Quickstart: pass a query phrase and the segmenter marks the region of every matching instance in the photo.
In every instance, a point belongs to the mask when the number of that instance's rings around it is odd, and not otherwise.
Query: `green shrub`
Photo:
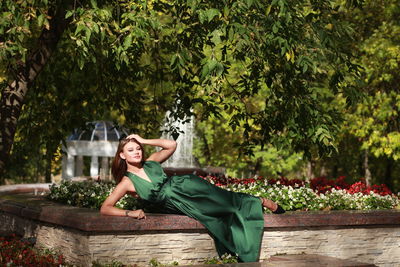
[[[332,189],[324,193],[318,193],[312,190],[307,184],[296,187],[286,185],[272,184],[254,182],[254,183],[243,185],[238,184],[222,186],[221,187],[231,191],[247,193],[252,195],[265,197],[277,202],[287,211],[294,210],[360,210],[383,209],[392,209],[399,206],[399,197],[393,194],[381,195],[372,191],[365,193],[360,192],[352,193],[343,189]],[[63,181],[58,185],[52,185],[48,197],[51,200],[74,206],[99,209],[106,198],[111,193],[115,186],[114,182],[93,181],[92,180],[79,182]],[[115,205],[120,208],[133,210],[141,208],[147,212],[163,212],[158,205],[149,203],[145,201],[136,199],[129,195],[126,195]]]
[[[176,266],[180,264],[176,261],[175,261],[171,263],[166,264],[162,264],[161,262],[154,258],[150,260],[149,265],[152,267],[161,267],[172,266]]]
[[[126,265],[118,261],[114,260],[113,260],[109,263],[103,263],[97,260],[92,262],[92,266],[90,267],[121,267],[132,266],[130,265]]]
[[[205,260],[204,264],[223,264],[238,263],[238,259],[237,256],[234,256],[229,254],[225,254],[220,257],[215,257],[208,259]]]
[[[96,209],[100,209],[102,204],[115,187],[115,182],[95,181],[91,180],[76,182],[64,180],[59,185],[53,184],[50,188],[50,192],[48,196],[49,199],[55,201],[65,204],[81,207]],[[117,202],[116,206],[120,208],[131,209],[133,210],[138,208],[138,200],[129,195],[125,195],[121,200]]]

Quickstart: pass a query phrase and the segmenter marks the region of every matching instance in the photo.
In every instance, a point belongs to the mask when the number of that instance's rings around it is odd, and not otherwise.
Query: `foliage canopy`
[[[351,104],[355,89],[346,80],[347,75],[358,73],[358,66],[352,63],[349,47],[353,31],[344,18],[345,5],[335,1],[283,0],[261,1],[256,0],[222,1],[175,0],[131,1],[94,0],[88,1],[32,0],[23,1],[5,0],[0,3],[0,68],[3,73],[0,118],[2,143],[0,147],[0,172],[4,171],[16,131],[18,140],[24,140],[31,135],[16,127],[18,119],[25,120],[24,127],[29,127],[38,134],[38,142],[46,145],[46,154],[52,156],[56,150],[56,145],[72,129],[91,119],[109,117],[122,123],[136,131],[156,135],[165,112],[170,109],[172,120],[183,119],[193,113],[201,120],[214,116],[218,118],[223,110],[229,117],[229,125],[233,130],[242,129],[241,151],[252,154],[252,147],[271,143],[278,147],[291,147],[308,155],[313,147],[321,153],[329,153],[335,150],[334,138],[339,117],[336,110],[321,104],[321,97],[325,98],[324,88],[332,94],[341,93]],[[357,5],[359,1],[349,1],[350,5]],[[39,131],[44,128],[53,130]]]

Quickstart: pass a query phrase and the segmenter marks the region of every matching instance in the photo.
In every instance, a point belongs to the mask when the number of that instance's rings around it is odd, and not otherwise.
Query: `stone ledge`
[[[138,220],[126,217],[106,216],[100,214],[99,211],[85,208],[80,208],[63,205],[48,200],[43,196],[38,196],[23,194],[14,194],[10,195],[3,195],[0,201],[0,212],[8,213],[24,218],[71,228],[87,232],[97,232],[166,231],[205,231],[205,229],[200,223],[195,220],[183,215],[159,214],[147,214],[147,220]],[[326,211],[304,212],[288,212],[280,215],[268,214],[264,216],[265,222],[264,226],[266,231],[278,228],[283,231],[286,228],[322,227],[359,226],[396,226],[400,225],[400,210],[374,210],[370,211]]]
[[[350,259],[339,259],[339,258],[320,255],[314,254],[301,254],[297,255],[279,255],[271,256],[268,260],[261,262],[238,263],[224,264],[212,264],[192,265],[180,266],[183,267],[296,267],[303,266],[324,267],[328,266],[345,267],[376,267],[376,265],[371,263],[366,263],[360,262]]]
[[[0,186],[0,196],[4,195],[20,193],[32,193],[36,195],[39,194],[49,192],[49,188],[51,185],[51,183],[37,183],[35,184],[22,184],[8,185],[4,185]]]
[[[312,254],[304,254],[300,255],[279,255],[273,256],[269,259],[267,264],[265,267],[279,266],[283,267],[298,266],[312,266],[319,267],[326,266],[349,267],[376,267],[376,265],[371,263],[365,263],[357,261],[350,259],[341,259],[334,257]],[[269,262],[272,265],[268,265]]]

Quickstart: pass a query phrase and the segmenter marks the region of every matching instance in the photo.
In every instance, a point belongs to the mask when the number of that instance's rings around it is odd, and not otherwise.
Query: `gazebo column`
[[[78,177],[82,177],[83,175],[83,167],[84,163],[83,161],[83,157],[82,155],[78,155],[77,157],[76,155],[75,170],[75,176]]]
[[[101,160],[101,168],[100,179],[104,180],[108,180],[110,178],[106,177],[108,176],[109,168],[109,164],[108,157],[102,157]]]
[[[70,179],[74,177],[75,159],[74,155],[68,154],[66,155],[64,155],[62,161],[63,169],[62,167],[63,172],[62,173],[62,178],[65,179]]]
[[[88,166],[85,163],[84,157],[90,157],[91,159],[89,175],[96,178],[100,176],[101,179],[109,179],[110,175],[110,166],[109,162],[110,158],[114,157],[118,146],[118,141],[86,141],[68,140],[66,146],[63,150],[65,153],[63,156],[63,162],[62,179],[70,179],[74,177],[83,177],[84,171]],[[87,175],[86,170],[85,173]]]
[[[99,174],[99,164],[98,157],[96,156],[92,156],[91,159],[90,172],[90,176],[93,177],[97,177]]]

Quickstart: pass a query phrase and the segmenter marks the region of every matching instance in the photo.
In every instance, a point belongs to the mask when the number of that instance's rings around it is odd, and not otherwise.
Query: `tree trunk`
[[[315,178],[314,170],[315,168],[315,161],[312,159],[310,159],[307,163],[306,181],[306,182],[310,182],[311,179]]]
[[[203,154],[205,157],[207,161],[207,162],[211,162],[211,153],[207,138],[206,138],[205,134],[201,134],[201,137],[203,141],[204,145]]]
[[[389,188],[391,190],[393,190],[393,182],[392,175],[394,160],[392,158],[388,158],[387,161],[385,173],[384,182]]]
[[[45,183],[50,183],[52,182],[51,175],[51,169],[52,165],[53,153],[51,149],[48,148],[50,148],[49,144],[46,150],[47,153],[46,153],[45,176]],[[50,152],[51,150],[51,154]]]
[[[261,166],[262,166],[263,159],[264,158],[261,157],[257,158],[255,163],[254,166],[253,171],[253,175],[252,173],[253,178],[258,178],[260,173]],[[281,175],[280,173],[279,175]]]
[[[15,76],[15,80],[5,88],[1,94],[0,119],[0,184],[4,183],[3,173],[4,173],[6,164],[8,160],[17,126],[17,122],[23,106],[24,99],[29,89],[38,75],[42,70],[56,48],[62,34],[70,21],[65,19],[65,9],[61,3],[55,10],[49,11],[51,18],[49,22],[49,30],[44,29],[39,37],[37,49],[30,54],[25,63],[20,65],[16,71]]]
[[[337,178],[338,176],[338,166],[336,163],[334,166],[333,164],[332,171],[332,177]]]
[[[326,166],[325,168],[325,164],[322,164],[322,165],[320,169],[319,176],[322,177],[326,177],[328,176],[328,172]],[[337,177],[333,176],[334,177],[336,178]]]
[[[369,162],[368,150],[365,150],[364,155],[364,160],[363,164],[364,170],[364,175],[365,181],[367,186],[370,186],[372,181],[372,176],[369,167]]]

